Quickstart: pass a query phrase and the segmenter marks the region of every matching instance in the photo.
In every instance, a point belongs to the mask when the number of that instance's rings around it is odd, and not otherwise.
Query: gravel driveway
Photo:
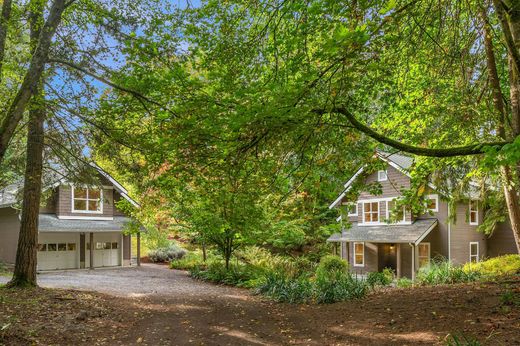
[[[244,290],[214,285],[190,279],[185,271],[169,270],[166,265],[142,264],[142,267],[130,267],[88,270],[76,270],[49,272],[38,274],[38,283],[41,287],[72,289],[92,291],[123,297],[144,297],[152,295],[169,296],[173,295],[188,296],[196,296],[203,292],[209,296],[221,296],[234,292],[244,294]],[[8,277],[0,276],[0,284],[8,281]]]

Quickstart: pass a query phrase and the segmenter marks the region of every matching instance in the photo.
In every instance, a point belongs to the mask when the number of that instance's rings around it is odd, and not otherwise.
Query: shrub
[[[401,278],[399,278],[396,283],[396,286],[400,288],[408,288],[413,286],[413,281],[407,278],[403,277]]]
[[[468,263],[464,265],[463,269],[467,272],[477,272],[485,277],[494,277],[520,274],[520,255],[514,254],[492,258],[478,263]]]
[[[382,286],[387,286],[391,283],[392,283],[394,277],[394,273],[392,269],[388,268],[386,268],[381,272],[371,272],[367,274],[367,282],[371,287]]]
[[[480,273],[473,271],[466,271],[461,267],[452,266],[451,263],[447,261],[432,261],[429,266],[424,267],[419,270],[416,280],[419,284],[426,285],[451,284],[455,283],[470,282],[478,280],[480,277]]]
[[[341,272],[345,273],[348,269],[348,263],[344,260],[336,256],[332,255],[327,255],[322,257],[319,264],[316,272],[318,276],[323,275],[332,275],[337,272]]]
[[[313,299],[313,285],[308,276],[303,275],[296,278],[287,277],[283,272],[274,271],[266,274],[262,281],[257,285],[256,292],[264,295],[276,301],[281,302],[294,303],[292,304],[310,303]]]
[[[211,252],[207,251],[207,261],[204,263],[203,258],[202,251],[199,250],[187,252],[185,256],[179,259],[172,259],[170,262],[170,269],[188,270],[188,271],[196,267],[203,267],[207,265],[207,264],[216,260],[215,255]]]
[[[252,288],[256,283],[256,281],[262,274],[253,266],[245,264],[235,264],[231,263],[229,269],[226,269],[224,263],[220,261],[214,261],[205,268],[202,266],[195,266],[190,270],[190,274],[193,278],[228,285]]]
[[[336,272],[335,276],[317,276],[315,284],[315,299],[317,303],[331,303],[348,300],[361,298],[365,296],[368,291],[369,287],[368,283],[364,280],[358,280],[353,278],[350,273],[340,272]]]
[[[187,251],[184,249],[174,244],[170,244],[168,247],[164,247],[155,249],[149,251],[147,255],[150,260],[155,263],[159,263],[168,262],[175,259],[181,259],[186,255]]]

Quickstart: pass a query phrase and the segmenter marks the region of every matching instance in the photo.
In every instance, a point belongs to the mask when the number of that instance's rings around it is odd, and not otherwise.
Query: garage
[[[37,257],[38,270],[49,270],[70,269],[79,268],[79,235],[74,233],[64,233],[60,234],[44,233],[39,233]]]
[[[121,252],[122,237],[121,233],[93,233],[93,242],[94,246],[93,249],[94,267],[105,267],[120,266],[122,261],[122,250]],[[86,255],[85,257],[86,267],[90,267],[90,240],[88,237],[85,245]]]

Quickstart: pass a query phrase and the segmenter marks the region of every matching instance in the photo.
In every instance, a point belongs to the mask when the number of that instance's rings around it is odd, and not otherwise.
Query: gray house
[[[120,266],[129,266],[131,262],[131,236],[123,234],[126,224],[132,220],[116,207],[116,203],[121,199],[125,199],[135,206],[139,206],[128,194],[126,189],[107,173],[95,166],[99,176],[100,185],[96,186],[75,185],[61,179],[46,187],[49,196],[40,209],[39,219],[38,250],[37,254],[38,270],[48,270],[103,267]],[[14,263],[15,259],[20,226],[20,211],[14,208],[22,184],[13,184],[0,191],[0,261],[6,263]],[[140,240],[138,235],[138,250]]]
[[[469,198],[465,201],[457,202],[455,222],[450,222],[448,203],[436,190],[434,186],[429,186],[427,200],[429,212],[424,215],[413,215],[405,208],[397,215],[390,217],[395,201],[401,197],[401,191],[410,187],[410,178],[409,171],[413,164],[413,159],[403,155],[378,152],[377,157],[384,162],[386,168],[370,174],[365,173],[366,166],[361,168],[344,184],[342,192],[329,208],[340,208],[341,214],[336,220],[342,224],[342,232],[331,236],[327,241],[338,244],[339,255],[350,263],[353,272],[361,274],[391,268],[396,272],[397,276],[413,278],[420,267],[428,265],[433,258],[442,256],[455,264],[480,261],[485,258],[517,253],[513,233],[508,223],[500,224],[489,238],[476,230],[483,220],[484,213],[478,199]],[[362,190],[356,200],[347,200],[348,192],[359,179],[363,179],[362,184],[380,183],[382,194],[375,195]],[[399,221],[390,224],[390,219]]]

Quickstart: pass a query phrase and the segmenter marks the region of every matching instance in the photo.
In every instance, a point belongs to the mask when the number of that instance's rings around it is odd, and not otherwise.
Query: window
[[[364,223],[374,223],[379,222],[379,202],[365,202],[364,204],[363,202]]]
[[[38,251],[43,251],[41,252],[47,251],[47,244],[38,244]]]
[[[103,249],[104,243],[100,242],[96,242],[96,250],[98,250]]]
[[[358,214],[357,207],[357,203],[353,203],[355,204],[349,204],[348,207],[348,216],[357,216]]]
[[[65,243],[59,243],[58,246],[58,251],[66,251],[67,249],[67,244]]]
[[[109,242],[105,242],[104,245],[103,249],[104,248],[105,249],[109,249],[107,250],[111,249],[111,243]]]
[[[72,187],[72,194],[73,199],[72,212],[98,213],[102,213],[102,190],[96,189],[91,189],[76,187]]]
[[[364,266],[364,243],[360,242],[355,242],[353,243],[354,249],[354,266]]]
[[[393,199],[392,201],[387,201],[386,208],[386,216],[387,220],[391,220],[391,216],[395,217],[394,220],[399,223],[400,222],[405,222],[406,220],[406,213],[405,206],[402,207],[402,210],[397,211],[397,215],[392,214],[395,213],[394,208],[395,210],[396,203]]]
[[[438,195],[428,195],[426,198],[426,206],[428,211],[431,212],[438,212],[439,208],[439,202]]]
[[[477,242],[470,242],[470,263],[475,263],[479,262],[479,243]]]
[[[470,225],[477,225],[479,224],[478,205],[478,201],[471,200],[469,203],[469,221]]]
[[[76,249],[76,244],[74,243],[68,243],[67,246],[67,251],[75,251]]]
[[[419,268],[429,265],[430,261],[430,243],[420,243],[418,246],[418,262]]]
[[[114,249],[118,249],[118,243],[116,242],[112,242],[112,247],[110,248]]]
[[[379,170],[378,173],[378,181],[386,181],[388,180],[387,171],[388,170]]]
[[[56,251],[57,249],[57,244],[47,244],[47,250],[50,251]]]

